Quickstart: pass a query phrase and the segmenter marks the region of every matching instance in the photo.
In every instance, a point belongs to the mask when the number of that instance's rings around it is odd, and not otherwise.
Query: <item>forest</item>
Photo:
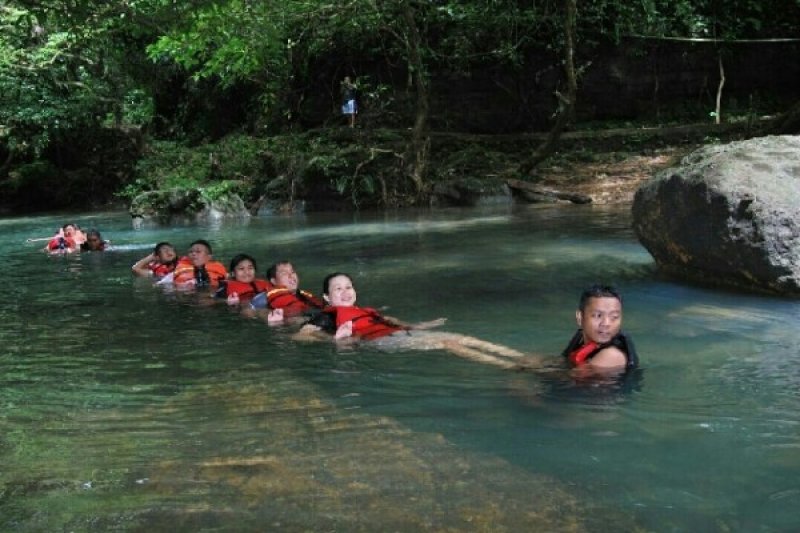
[[[536,181],[537,167],[550,158],[598,147],[563,143],[566,132],[596,132],[629,127],[633,133],[621,137],[629,145],[658,135],[636,133],[636,128],[702,123],[734,127],[736,136],[798,132],[800,0],[643,0],[639,2],[556,0],[213,0],[7,0],[0,8],[0,210],[15,212],[124,206],[142,192],[199,186],[209,197],[235,191],[253,211],[267,205],[290,210],[303,200],[318,208],[362,208],[428,205],[435,192],[456,180],[491,188],[509,177]],[[346,75],[355,83],[359,112],[353,129],[340,114],[342,81]],[[701,128],[691,142],[707,142],[723,136]]]

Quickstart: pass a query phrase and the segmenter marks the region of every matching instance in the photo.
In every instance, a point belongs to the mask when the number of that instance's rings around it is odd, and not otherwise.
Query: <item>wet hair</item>
[[[588,299],[595,298],[607,297],[616,298],[620,303],[621,306],[623,302],[621,294],[615,287],[608,285],[595,284],[584,289],[581,294],[578,308],[580,311],[584,311],[588,303]]]
[[[276,277],[278,266],[286,264],[291,264],[291,262],[287,260],[281,260],[272,264],[268,269],[266,273],[266,278],[270,281]]]
[[[157,256],[160,252],[161,248],[169,246],[170,247],[174,250],[174,246],[169,242],[165,241],[162,241],[155,245],[153,252]]]
[[[238,254],[231,259],[230,266],[229,270],[231,277],[234,277],[234,271],[237,265],[244,261],[250,261],[253,265],[254,269],[257,269],[256,261],[253,257],[247,254]]]
[[[90,237],[99,239],[101,241],[103,240],[101,235],[99,231],[97,229],[91,228],[93,229],[88,230],[86,234],[87,239],[88,241]]]
[[[66,232],[66,229],[71,226],[75,230],[79,230],[79,228],[76,224],[72,223],[66,223],[68,224],[64,224],[61,229],[62,229],[63,232]]]
[[[326,276],[323,281],[323,292],[324,296],[329,294],[329,284],[332,279],[339,276],[344,276],[348,278],[352,285],[353,281],[352,278],[349,274],[342,272],[335,272]]]
[[[213,254],[212,248],[210,244],[207,240],[202,239],[198,239],[190,243],[190,248],[196,245],[200,245],[205,246],[209,255]]]

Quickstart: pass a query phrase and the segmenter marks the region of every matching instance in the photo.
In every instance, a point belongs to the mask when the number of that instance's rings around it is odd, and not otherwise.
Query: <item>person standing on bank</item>
[[[348,75],[345,77],[341,84],[342,104],[342,114],[349,117],[349,125],[351,128],[355,127],[356,116],[358,111],[357,100],[356,102],[357,92],[356,86]]]

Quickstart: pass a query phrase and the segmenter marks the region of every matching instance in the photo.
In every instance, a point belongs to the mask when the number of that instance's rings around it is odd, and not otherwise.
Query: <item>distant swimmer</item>
[[[61,227],[56,235],[50,238],[45,250],[51,253],[70,253],[78,251],[85,240],[85,236],[75,224],[67,223]],[[29,241],[33,241],[31,238]]]
[[[80,251],[105,251],[110,243],[103,239],[101,233],[95,229],[90,229],[86,234],[85,240],[79,247]]]
[[[621,295],[613,286],[593,285],[582,292],[576,314],[576,321],[579,328],[562,354],[573,367],[589,369],[602,372],[619,372],[636,368],[639,362],[634,345],[630,337],[621,330],[623,312]]]

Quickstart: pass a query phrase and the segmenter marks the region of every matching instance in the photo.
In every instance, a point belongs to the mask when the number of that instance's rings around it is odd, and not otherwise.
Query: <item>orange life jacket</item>
[[[309,292],[299,289],[294,293],[285,287],[279,286],[275,286],[267,292],[267,306],[272,309],[283,309],[285,317],[296,316],[314,309],[322,309],[324,306],[323,302]]]
[[[224,296],[227,297],[235,293],[241,298],[250,298],[259,293],[271,290],[274,286],[266,280],[256,279],[249,283],[237,281],[238,280],[227,280],[223,282],[225,289]]]
[[[221,263],[214,261],[208,261],[204,266],[199,269],[196,268],[188,257],[182,257],[178,262],[174,270],[173,277],[174,284],[184,284],[196,279],[197,287],[212,286],[217,286],[219,282],[225,279],[227,275],[227,270]]]
[[[328,306],[322,311],[333,316],[336,328],[349,321],[352,321],[353,335],[368,340],[372,340],[393,334],[393,333],[409,329],[406,327],[398,326],[388,321],[374,309],[354,306]]]

